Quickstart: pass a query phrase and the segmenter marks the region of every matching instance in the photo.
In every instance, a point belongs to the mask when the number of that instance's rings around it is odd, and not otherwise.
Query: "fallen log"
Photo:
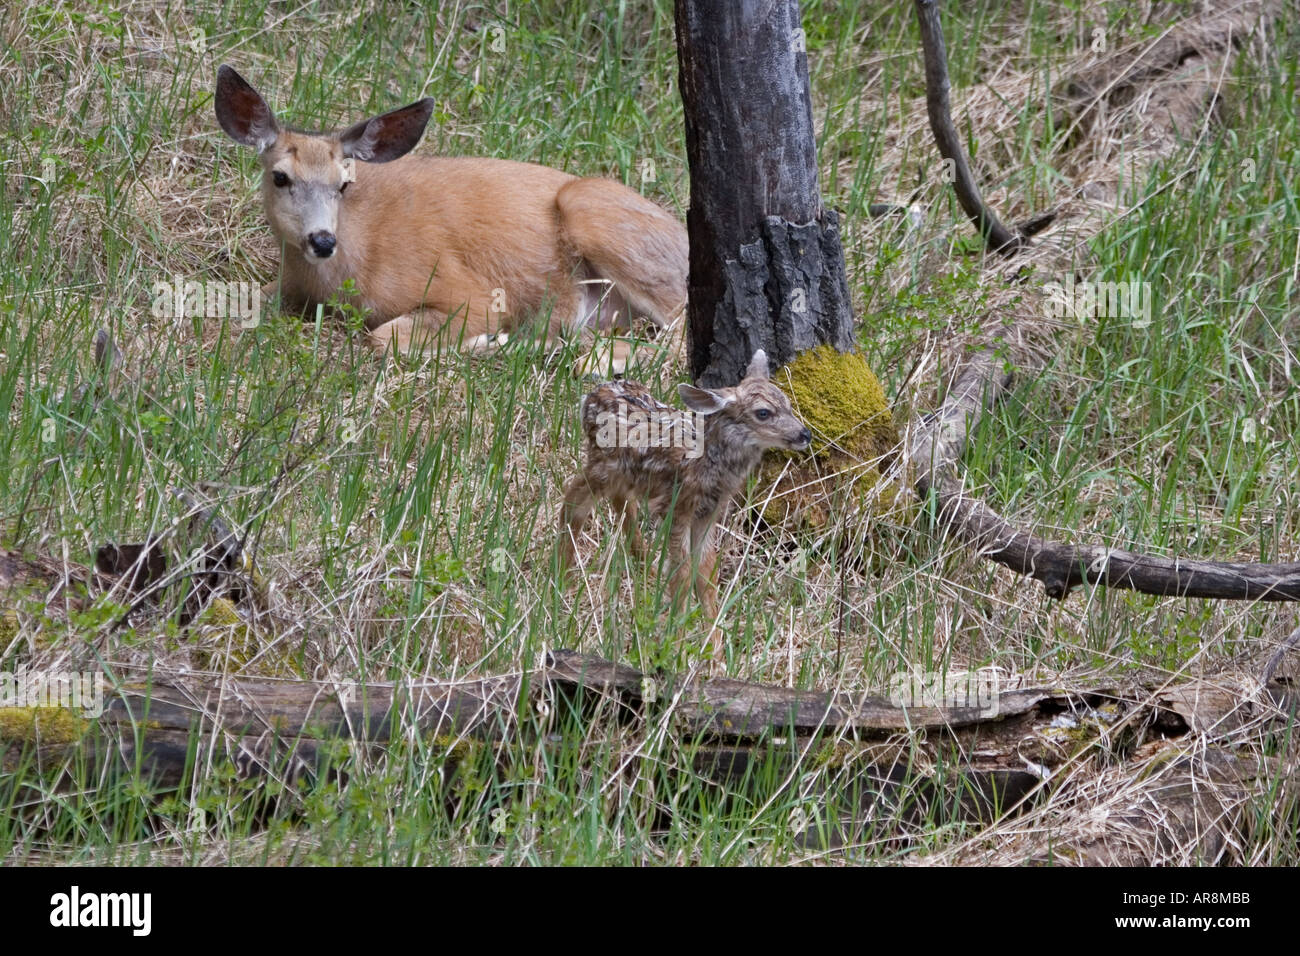
[[[603,720],[638,727],[663,724],[690,753],[689,771],[729,789],[755,780],[759,766],[782,773],[820,768],[826,783],[852,786],[862,810],[817,830],[821,845],[843,845],[864,821],[878,819],[886,806],[898,821],[920,820],[940,801],[963,817],[989,821],[1048,788],[1058,770],[1098,753],[1108,765],[1152,739],[1232,734],[1284,718],[1297,705],[1293,690],[1284,682],[1247,696],[1203,681],[1170,687],[1004,688],[973,701],[902,699],[898,696],[774,687],[727,679],[683,680],[672,675],[648,675],[626,666],[569,651],[553,651],[536,670],[461,681],[317,682],[230,680],[206,674],[116,687],[101,715],[87,720],[42,708],[0,708],[0,748],[4,772],[55,778],[74,763],[96,774],[126,773],[152,783],[160,793],[183,786],[206,764],[231,767],[239,779],[270,779],[295,787],[316,779],[342,741],[378,753],[396,741],[414,739],[451,757],[470,742],[538,741],[565,729],[587,735]],[[946,785],[927,778],[930,770],[944,761],[958,772]],[[577,717],[577,725],[559,722],[561,713]]]
[[[89,719],[54,707],[0,706],[0,771],[39,795],[60,784],[104,786],[115,774],[148,783],[159,798],[215,772],[228,772],[268,800],[348,770],[347,756],[367,760],[411,740],[447,770],[488,744],[487,760],[504,761],[521,746],[557,746],[574,734],[587,741],[626,731],[647,738],[666,728],[675,769],[733,794],[769,794],[776,781],[800,781],[802,811],[788,823],[798,844],[819,851],[887,838],[902,846],[938,819],[993,824],[1014,814],[1017,820],[1006,861],[1101,863],[1150,861],[1178,847],[1210,862],[1226,855],[1252,815],[1238,812],[1243,803],[1276,783],[1264,750],[1272,728],[1294,714],[1298,699],[1289,681],[1190,680],[1166,686],[1002,687],[992,683],[892,686],[890,694],[840,690],[798,690],[727,679],[698,680],[649,673],[594,657],[557,649],[535,669],[472,679],[362,683],[227,679],[209,672],[124,683],[113,689],[100,716]],[[49,596],[77,578],[69,569],[0,551],[0,590]],[[936,458],[945,458],[964,441],[964,421],[949,406],[931,421]],[[1098,808],[1135,788],[1140,797],[1099,818]],[[977,376],[962,379],[953,395],[976,396]]]
[[[1013,526],[980,500],[966,493],[955,467],[985,412],[1008,391],[1013,375],[1002,358],[987,350],[972,354],[960,368],[940,409],[912,424],[898,467],[924,502],[934,498],[939,523],[990,560],[1041,582],[1049,598],[1065,599],[1073,588],[1085,583],[1163,596],[1270,601],[1300,601],[1300,563],[1259,564],[1162,557],[1095,545],[1076,545],[1051,541]]]

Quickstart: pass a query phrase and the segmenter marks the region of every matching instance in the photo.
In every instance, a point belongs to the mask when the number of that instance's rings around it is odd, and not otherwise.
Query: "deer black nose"
[[[314,254],[321,258],[327,258],[331,256],[336,246],[336,237],[328,231],[321,230],[310,234],[308,238],[308,242]]]
[[[804,427],[797,437],[795,444],[796,448],[802,448],[807,446],[810,444],[812,435],[810,429]]]

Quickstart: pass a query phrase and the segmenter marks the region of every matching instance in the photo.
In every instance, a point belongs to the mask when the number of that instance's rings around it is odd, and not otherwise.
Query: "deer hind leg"
[[[595,270],[584,261],[579,274],[590,277],[576,281],[582,294],[575,314],[575,325],[584,343],[582,352],[574,367],[575,377],[613,378],[625,375],[638,366],[645,366],[683,351],[684,308],[680,308],[664,323],[657,314],[651,318],[659,331],[652,340],[638,336],[637,327],[630,317],[640,314],[612,281],[597,277]]]
[[[559,568],[562,575],[576,563],[576,541],[581,534],[594,508],[596,496],[585,474],[581,473],[566,483],[564,502],[562,507],[558,547]]]
[[[590,278],[603,279],[612,283],[625,303],[627,323],[643,316],[659,327],[665,326],[685,303],[688,265],[688,240],[685,228],[671,215],[635,191],[615,181],[601,178],[570,179],[556,194],[562,239],[577,261],[585,263]]]
[[[586,331],[583,335],[584,349],[574,364],[573,371],[575,378],[611,379],[623,376],[634,362],[635,349],[631,343],[621,338],[599,339]]]
[[[552,338],[564,335],[579,337],[582,351],[574,366],[574,376],[605,379],[620,377],[626,373],[635,348],[624,338],[601,334],[628,327],[629,306],[612,282],[593,277],[585,262],[580,261],[574,276],[572,289],[561,307],[555,310],[548,332]]]
[[[578,334],[582,344],[581,352],[573,367],[574,377],[605,380],[621,377],[665,357],[682,352],[682,337],[675,325],[659,332],[653,340],[638,337],[634,331],[624,335],[617,331],[610,333],[604,329],[597,331],[593,325],[580,328]],[[586,302],[583,307],[599,308]]]

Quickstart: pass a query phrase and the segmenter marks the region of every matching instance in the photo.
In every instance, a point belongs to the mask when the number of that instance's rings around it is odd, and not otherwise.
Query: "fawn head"
[[[356,177],[355,162],[384,163],[401,157],[418,143],[433,109],[433,101],[427,98],[397,110],[362,121],[336,133],[307,133],[282,127],[260,94],[232,68],[223,64],[218,71],[214,111],[223,130],[238,143],[256,148],[263,168],[262,192],[265,212],[273,230],[283,243],[300,249],[306,261],[317,264],[332,257],[338,247],[338,220],[346,190]]]
[[[771,448],[801,450],[808,447],[812,433],[794,414],[788,396],[770,381],[770,371],[766,353],[759,349],[754,355],[743,379],[737,386],[729,388],[705,389],[685,384],[679,385],[679,394],[688,409],[710,417],[711,432],[719,434],[726,443],[757,454]]]

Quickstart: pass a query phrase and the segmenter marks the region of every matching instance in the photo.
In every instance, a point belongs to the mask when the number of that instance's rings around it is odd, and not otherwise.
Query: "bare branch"
[[[1245,600],[1300,601],[1300,564],[1252,564],[1160,557],[1100,546],[1060,544],[1017,529],[982,502],[966,494],[954,468],[985,411],[1009,388],[1013,374],[990,350],[972,356],[962,368],[941,408],[914,425],[903,459],[917,494],[923,499],[935,495],[940,522],[989,559],[1042,582],[1049,597],[1064,599],[1074,587],[1086,582],[1156,595]]]
[[[939,19],[937,0],[915,0],[920,29],[925,67],[927,111],[940,153],[945,160],[952,163],[955,193],[962,208],[974,224],[990,249],[1009,257],[1028,244],[1026,236],[1021,232],[1008,230],[984,203],[960,145],[960,140],[951,118],[946,50]]]

